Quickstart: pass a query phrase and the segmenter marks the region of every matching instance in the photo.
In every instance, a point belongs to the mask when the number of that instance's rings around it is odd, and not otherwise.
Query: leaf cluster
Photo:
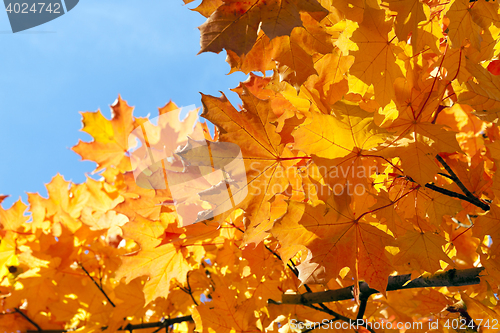
[[[0,332],[50,331],[110,332],[139,329],[154,332],[164,328],[171,332],[303,332],[291,323],[346,322],[356,318],[375,323],[422,323],[425,332],[435,320],[465,319],[469,331],[493,332],[500,327],[500,308],[498,304],[500,233],[500,177],[496,175],[500,154],[500,90],[499,61],[500,9],[497,1],[339,0],[203,0],[195,10],[208,19],[201,27],[201,52],[226,52],[231,72],[242,71],[250,77],[234,89],[243,103],[235,108],[225,96],[202,95],[203,117],[216,126],[212,136],[206,124],[193,124],[193,112],[181,123],[172,101],[159,110],[159,115],[172,115],[168,123],[151,124],[148,119],[133,117],[133,109],[120,96],[112,106],[111,121],[98,112],[83,112],[83,130],[93,136],[93,142],[80,142],[72,149],[86,160],[94,161],[101,178],[74,185],[58,175],[47,185],[48,199],[34,193],[28,194],[29,207],[20,201],[8,210],[0,209]],[[247,184],[223,200],[215,194],[230,187],[225,184],[210,184],[210,191],[198,191],[198,184],[183,194],[196,199],[177,205],[168,187],[157,186],[163,170],[153,170],[149,188],[136,180],[134,155],[128,149],[130,133],[147,125],[150,136],[147,145],[156,148],[166,136],[172,144],[169,151],[208,140],[221,161],[225,161],[223,143],[239,146]],[[186,180],[186,153],[178,150],[168,165],[177,182]],[[212,219],[186,226],[182,218],[208,210],[218,213]],[[227,170],[229,180],[243,176],[237,170]],[[452,328],[441,326],[432,332],[451,332]],[[230,210],[216,210],[229,202],[233,204]],[[333,302],[325,305],[325,291]],[[489,319],[489,327],[479,325]]]

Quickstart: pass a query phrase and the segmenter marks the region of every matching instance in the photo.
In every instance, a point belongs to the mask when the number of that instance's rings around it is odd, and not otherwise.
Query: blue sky
[[[225,53],[196,55],[199,50],[199,27],[206,19],[190,9],[197,6],[200,0],[184,6],[182,0],[151,0],[145,1],[119,0],[81,0],[73,10],[54,20],[23,32],[12,34],[6,11],[0,14],[0,145],[1,149],[0,170],[0,194],[12,195],[2,203],[4,208],[10,207],[20,196],[27,203],[25,192],[38,192],[46,196],[45,185],[58,173],[76,183],[85,182],[85,173],[90,174],[95,168],[94,162],[80,161],[80,156],[69,149],[81,139],[89,142],[91,137],[81,131],[81,111],[100,111],[110,119],[110,106],[119,95],[135,108],[135,116],[157,115],[157,109],[171,100],[180,106],[201,105],[199,92],[219,96],[222,90],[233,103],[238,101],[237,96],[229,90],[247,77],[242,73],[227,74],[230,68],[225,61]]]

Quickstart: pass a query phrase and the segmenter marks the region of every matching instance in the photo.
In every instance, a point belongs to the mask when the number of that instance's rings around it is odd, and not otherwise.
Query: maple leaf
[[[461,297],[464,302],[466,306],[467,312],[474,320],[481,320],[481,323],[486,323],[481,327],[481,331],[487,333],[496,331],[498,327],[492,327],[495,325],[490,325],[489,322],[497,323],[500,319],[500,315],[497,307],[496,311],[476,300],[464,293],[461,293]]]
[[[383,141],[386,135],[385,130],[379,129],[365,111],[354,105],[350,105],[344,102],[337,102],[333,107],[334,115],[327,115],[316,113],[312,113],[309,121],[296,129],[292,134],[295,140],[295,149],[298,149],[308,154],[313,154],[317,156],[331,159],[345,156],[351,152],[354,148],[368,150],[374,147]]]
[[[191,10],[195,11],[208,18],[217,8],[223,4],[223,0],[203,0],[199,6]]]
[[[342,98],[349,90],[345,74],[353,63],[354,59],[352,56],[346,56],[337,50],[333,50],[333,52],[325,55],[315,62],[314,67],[318,74],[318,76],[313,76],[308,79],[303,90],[307,89],[311,90],[315,89],[318,93],[318,96],[324,105],[332,105],[341,100]]]
[[[500,248],[500,244],[499,231],[500,226],[498,222],[500,218],[500,208],[496,205],[492,205],[491,210],[485,215],[478,218],[476,222],[475,227],[473,231],[474,236],[480,238],[478,239],[483,240],[485,236],[490,236],[493,243],[490,247],[490,251],[493,253],[497,253]]]
[[[336,278],[343,267],[350,267],[355,280],[364,279],[371,287],[384,292],[387,286],[387,278],[392,270],[389,258],[389,254],[385,252],[384,247],[392,243],[393,238],[370,224],[355,218],[354,213],[344,206],[337,208],[335,203],[331,202],[313,207],[302,203],[290,202],[287,213],[273,229],[273,235],[280,241],[282,248],[302,246],[307,247],[311,253],[306,265],[301,264],[298,268],[300,272],[299,277],[303,283],[313,282],[324,267],[325,282],[332,278]]]
[[[140,215],[145,218],[150,218],[156,220],[159,218],[163,203],[168,204],[172,204],[172,198],[168,189],[164,190],[145,189],[137,184],[132,173],[130,172],[123,174],[122,183],[125,188],[126,195],[124,201],[117,205],[115,209],[116,211],[125,215],[130,219],[134,218],[136,214]]]
[[[1,203],[8,197],[10,196],[8,195],[0,195],[0,203]]]
[[[500,60],[492,60],[488,65],[487,69],[491,74],[496,75],[500,75]]]
[[[116,279],[120,279],[125,276],[125,283],[128,283],[137,277],[148,275],[150,278],[144,286],[144,291],[146,304],[161,296],[167,297],[171,280],[175,278],[180,283],[186,282],[186,274],[191,269],[191,265],[187,262],[184,253],[172,243],[165,244],[160,246],[161,242],[160,236],[164,233],[164,228],[161,222],[153,222],[137,216],[135,220],[128,223],[123,227],[125,236],[133,238],[142,247],[138,254],[122,258],[123,263],[116,273]]]
[[[289,35],[295,27],[301,26],[300,11],[314,13],[318,13],[315,18],[322,19],[328,12],[315,0],[256,0],[240,2],[234,1],[228,1],[218,7],[203,25],[199,27],[201,34],[201,49],[200,53],[209,51],[218,53],[224,49],[233,51],[239,56],[248,53],[254,45],[257,39],[257,32],[260,27],[270,39],[272,39],[278,36]]]
[[[22,283],[23,288],[21,288],[7,300],[7,307],[11,306],[15,307],[19,301],[24,299],[31,300],[29,313],[34,315],[40,311],[44,310],[45,306],[52,301],[58,301],[58,295],[52,280],[57,274],[57,268],[61,261],[48,255],[39,254],[41,258],[35,258],[31,256],[24,256],[25,260],[30,264],[31,270],[23,273],[18,276],[19,282]],[[37,270],[39,273],[38,278],[36,272]],[[35,301],[35,296],[38,301]]]
[[[269,100],[261,100],[254,96],[247,90],[239,94],[244,103],[244,110],[239,112],[232,106],[224,95],[220,98],[202,95],[202,100],[204,107],[202,116],[216,125],[220,132],[220,142],[233,142],[240,147],[246,170],[246,175],[248,184],[245,190],[248,191],[246,198],[238,207],[242,208],[250,215],[251,225],[246,227],[249,234],[262,223],[269,219],[270,199],[276,194],[284,192],[288,186],[289,182],[284,176],[286,167],[295,163],[297,161],[287,159],[295,157],[290,150],[282,145],[280,137],[276,131],[276,127],[272,124],[277,118],[273,111]],[[259,236],[255,238],[256,243],[261,241],[270,226],[266,226],[263,230],[254,230]],[[236,191],[233,196],[237,195],[242,189]]]
[[[382,106],[387,105],[390,101],[395,99],[394,83],[397,78],[404,76],[396,60],[397,54],[403,51],[400,48],[392,43],[394,38],[389,38],[388,33],[391,29],[392,25],[390,21],[385,21],[385,11],[366,7],[363,21],[360,26],[352,35],[351,40],[358,45],[359,50],[351,53],[356,59],[350,70],[351,77],[349,81],[350,89],[361,94],[365,94],[369,86],[373,84],[375,95],[375,100]]]
[[[111,107],[112,111],[112,120],[110,121],[103,117],[99,110],[95,112],[86,112],[82,113],[83,119],[83,128],[82,130],[93,136],[94,140],[89,143],[81,141],[72,149],[84,159],[96,162],[98,165],[95,171],[101,170],[112,165],[125,171],[130,168],[125,155],[128,149],[128,136],[133,128],[132,109],[120,96]]]
[[[124,326],[125,318],[132,315],[135,316],[139,313],[144,312],[145,301],[143,292],[142,291],[143,287],[141,279],[138,278],[133,280],[128,284],[120,284],[115,289],[115,294],[118,299],[117,304],[110,319],[111,325],[108,327],[110,330],[117,329]]]
[[[460,299],[460,315],[482,323],[481,331],[494,331],[492,320],[498,320],[497,290],[500,280],[498,260],[499,238],[500,151],[498,58],[500,29],[499,2],[454,0],[448,2],[405,0],[372,1],[350,0],[202,0],[195,10],[208,19],[200,28],[201,52],[226,50],[231,70],[249,74],[249,79],[233,90],[243,102],[237,110],[224,95],[219,98],[202,94],[203,114],[215,127],[196,122],[197,110],[191,111],[183,122],[179,118],[180,109],[171,101],[159,110],[159,118],[133,118],[132,109],[121,97],[113,104],[111,121],[98,112],[83,112],[83,131],[91,135],[93,142],[79,142],[73,149],[84,159],[95,161],[102,178],[75,185],[57,174],[47,186],[48,198],[29,192],[27,206],[18,200],[10,209],[0,209],[0,331],[77,331],[88,332],[149,329],[157,331],[171,325],[175,331],[231,332],[308,330],[335,312],[328,329],[339,333],[353,330],[335,326],[359,319],[372,322],[413,322],[425,325],[457,314],[453,299]],[[361,299],[366,284],[357,284],[362,280],[386,296]],[[329,302],[329,306],[305,306],[308,299]],[[427,288],[428,283],[447,287],[436,289]],[[181,227],[187,221],[204,221]]]
[[[320,20],[328,14],[327,10],[320,5],[316,0],[272,0],[270,1],[266,1],[262,9],[262,23],[261,28],[271,40],[272,39],[279,36],[290,35],[295,27],[299,27],[302,26],[302,22],[300,12],[316,13],[315,19]]]
[[[387,2],[390,10],[398,12],[395,22],[395,34],[399,40],[406,40],[411,33],[411,41],[419,40],[419,33],[418,24],[422,21],[427,20],[426,16],[423,9],[423,4],[418,0],[389,0]],[[412,42],[412,47],[416,50],[417,43]]]
[[[276,66],[274,60],[277,49],[276,44],[280,42],[280,39],[271,40],[261,31],[254,45],[250,51],[244,55],[240,56],[231,50],[227,50],[227,57],[226,61],[230,64],[231,68],[230,74],[238,70],[247,74],[253,71],[259,71],[264,73],[268,70],[273,70]]]
[[[204,328],[202,332],[208,332],[215,331],[224,333],[235,332],[240,333],[258,330],[254,323],[254,313],[251,306],[253,302],[249,299],[242,302],[238,302],[237,291],[226,286],[219,286],[216,291],[212,295],[212,301],[196,308],[201,318],[200,322],[196,325]]]
[[[489,34],[488,29],[492,23],[498,25],[500,18],[498,11],[498,4],[485,1],[477,1],[471,2],[463,0],[458,0],[453,2],[445,14],[450,19],[450,23],[448,27],[448,34],[451,39],[452,46],[459,49],[467,39],[476,49],[479,49],[482,38],[481,33],[484,31]]]
[[[314,65],[312,57],[298,44],[290,37],[285,37],[283,42],[279,43],[279,48],[275,57],[279,64],[280,64],[279,71],[283,77],[283,79],[293,85],[297,89],[303,84],[310,75],[317,74]]]
[[[37,194],[29,194],[29,202],[37,213],[34,217],[34,223],[41,223],[45,220],[52,219],[55,225],[61,224],[74,232],[80,227],[81,223],[78,219],[80,216],[81,212],[90,196],[90,193],[86,190],[86,186],[82,184],[70,186],[70,183],[65,181],[61,175],[56,175],[49,184],[46,185],[49,198],[47,199],[42,198]]]
[[[428,232],[421,232],[410,230],[396,240],[399,245],[400,251],[394,259],[394,264],[410,267],[414,270],[421,270],[433,273],[441,269],[440,261],[450,264],[452,264],[451,259],[443,252],[443,247],[446,243],[446,240],[441,236]]]
[[[6,232],[16,232],[22,226],[24,226],[28,219],[24,214],[28,207],[19,200],[9,209],[7,211],[0,207],[0,235],[5,235]]]
[[[470,81],[466,82],[466,89],[459,90],[459,102],[468,104],[476,110],[476,115],[482,119],[489,121],[492,121],[498,118],[500,110],[500,99],[499,97],[500,77],[494,75],[482,67],[481,65],[472,63],[471,61],[467,61],[466,66],[470,73],[476,78],[477,82]]]
[[[234,1],[228,2],[218,7],[205,23],[199,27],[201,35],[201,48],[200,53],[209,51],[219,53],[224,48],[233,51],[239,55],[244,54],[251,50],[256,40],[258,28],[260,21],[260,14],[258,4],[259,0],[241,3]]]

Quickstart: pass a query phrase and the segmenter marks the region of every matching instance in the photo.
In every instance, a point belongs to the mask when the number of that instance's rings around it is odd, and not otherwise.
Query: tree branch
[[[158,322],[139,324],[137,324],[133,325],[129,323],[128,325],[122,328],[118,329],[120,331],[124,331],[128,330],[129,331],[139,329],[141,329],[159,327],[166,327],[174,324],[183,322],[188,321],[192,322],[193,320],[192,316],[188,314],[188,316],[179,317],[170,319],[166,319],[162,321]]]
[[[472,326],[473,331],[478,332],[479,328],[475,323],[474,321],[468,313],[466,308],[463,305],[463,301],[462,301],[457,304],[453,305],[447,307],[446,310],[451,313],[459,313],[461,317],[465,322],[465,326],[468,327]]]
[[[473,204],[477,204],[475,202],[466,196],[460,193],[455,192],[447,189],[442,188],[434,184],[430,183],[426,184],[425,183],[425,187],[437,192],[441,193],[445,195],[467,201]]]
[[[451,168],[442,157],[438,154],[437,153],[436,158],[443,166],[449,174],[451,176],[447,178],[449,178],[453,180],[455,184],[456,184],[469,200],[465,200],[470,202],[479,207],[485,211],[487,211],[491,208],[487,204],[483,202],[468,190],[458,177]]]
[[[484,267],[475,268],[460,270],[453,269],[445,272],[441,272],[427,277],[420,277],[411,281],[411,274],[391,276],[390,275],[386,291],[390,291],[416,288],[439,287],[447,286],[445,287],[461,286],[479,284],[480,280],[479,276],[480,272],[484,270]],[[353,293],[353,285],[345,288],[320,292],[297,294],[282,294],[282,304],[300,304],[304,305],[327,302],[346,300],[354,298]],[[373,294],[379,293],[378,290],[370,288],[366,282],[360,282],[359,286],[360,294],[360,298],[367,298]]]
[[[192,290],[190,284],[189,280],[189,276],[190,272],[188,272],[186,278],[188,287],[187,288],[188,293],[190,296],[192,300],[195,304],[196,306],[200,306],[199,305],[195,298],[194,298]]]
[[[185,322],[187,321],[192,322],[193,320],[192,315],[180,317],[170,319],[166,319],[162,321],[149,323],[137,324],[133,325],[129,323],[129,324],[124,327],[119,328],[118,331],[131,331],[139,329],[154,328],[158,327],[159,328],[167,327],[177,323]],[[62,333],[71,332],[73,331],[61,330],[44,330],[40,329],[36,331],[32,330],[28,330],[27,333]],[[108,328],[106,327],[100,328],[104,331]]]
[[[358,311],[358,313],[356,319],[363,319],[369,297],[365,297],[367,298],[360,298],[360,305]]]
[[[322,311],[331,314],[336,319],[340,319],[341,315],[336,313],[332,310],[327,307],[327,306],[320,302],[318,305],[322,308],[317,310]],[[289,259],[289,261],[292,265],[291,266],[288,262],[287,265],[298,279],[299,273],[299,272],[295,264],[292,259]],[[282,257],[266,245],[264,245],[266,249],[272,253],[275,257],[281,261],[282,261]],[[308,293],[312,292],[311,288],[306,284],[303,284]],[[238,228],[241,232],[242,230]]]
[[[112,306],[115,307],[115,305],[111,300],[103,289],[94,279],[84,267],[81,263],[78,263],[78,264],[86,274],[93,282],[96,286],[101,292]]]
[[[14,308],[15,312],[19,314],[26,320],[31,323],[31,324],[37,328],[37,331],[32,331],[35,332],[41,332],[43,331],[41,327],[35,322],[31,319],[18,308]]]

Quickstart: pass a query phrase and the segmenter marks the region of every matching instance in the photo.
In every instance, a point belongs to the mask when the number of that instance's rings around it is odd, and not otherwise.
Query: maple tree
[[[29,206],[19,200],[10,209],[0,209],[0,332],[113,332],[122,330],[148,332],[308,332],[321,329],[334,332],[496,332],[500,327],[500,308],[498,304],[500,233],[500,175],[496,173],[500,159],[500,130],[497,123],[500,112],[500,8],[496,1],[392,0],[203,0],[195,10],[208,19],[201,27],[201,52],[226,52],[231,72],[242,71],[250,77],[233,90],[243,102],[237,109],[223,96],[202,95],[203,117],[216,126],[212,136],[206,123],[194,123],[193,112],[181,123],[171,101],[158,112],[170,119],[153,126],[149,119],[133,117],[133,109],[121,97],[113,104],[111,121],[98,112],[83,112],[83,130],[93,137],[93,142],[80,142],[72,149],[85,159],[96,162],[101,179],[74,185],[57,174],[47,186],[48,198],[29,192]],[[227,155],[233,144],[239,147],[246,177],[245,196],[240,187],[223,200],[215,196],[230,185],[210,183],[210,190],[186,189],[185,196],[194,195],[194,201],[176,207],[172,188],[160,185],[165,166],[152,168],[149,178],[137,178],[137,162],[129,149],[129,136],[139,129],[150,131],[142,149],[166,149],[161,138],[168,137],[174,152],[170,185],[192,178],[185,170],[195,166],[221,168],[237,155]],[[214,216],[188,226],[183,219],[208,207]],[[214,155],[207,164],[192,148],[206,141]],[[233,181],[242,175],[230,168],[225,171]],[[230,210],[218,211],[224,201],[234,203]]]

